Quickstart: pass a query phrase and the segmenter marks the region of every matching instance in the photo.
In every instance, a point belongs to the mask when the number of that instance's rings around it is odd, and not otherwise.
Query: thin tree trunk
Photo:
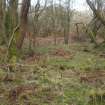
[[[71,4],[70,6],[71,0],[67,0],[66,14],[65,18],[65,22],[64,35],[64,40],[65,44],[68,44],[69,42],[69,38],[70,26],[71,12],[70,8]]]
[[[0,40],[0,44],[7,43],[5,42],[6,40],[4,34],[5,30],[4,25],[4,0],[0,0],[0,33],[1,39]]]

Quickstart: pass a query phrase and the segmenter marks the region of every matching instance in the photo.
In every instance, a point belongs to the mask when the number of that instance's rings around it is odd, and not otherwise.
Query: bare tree
[[[87,3],[89,6],[90,7],[94,14],[98,18],[98,20],[100,20],[103,25],[105,26],[105,18],[104,18],[105,13],[103,12],[103,9],[105,9],[104,7],[102,7],[102,4],[104,4],[104,1],[103,0],[95,0],[95,3],[97,2],[98,3],[97,6],[94,4],[94,2],[91,1],[91,0],[86,0],[87,1]],[[100,4],[98,5],[98,4]],[[104,5],[103,5],[104,6]],[[98,7],[97,6],[98,6]]]
[[[47,5],[47,0],[45,0],[43,7],[41,4],[41,0],[37,0],[37,2],[35,6],[34,10],[33,14],[34,12],[33,25],[34,31],[34,35],[33,39],[34,37],[34,41],[33,44],[35,48],[36,39],[36,35],[37,36],[39,29],[40,31],[39,19],[44,11]]]
[[[105,26],[105,17],[104,19],[105,14],[104,9],[105,11],[105,4],[104,6],[105,1],[103,0],[86,0],[87,3],[93,12],[93,18],[89,25],[89,29],[88,34],[89,34],[92,41],[93,42],[97,45],[98,45],[96,40],[96,36],[98,31],[101,27],[102,25]]]
[[[70,21],[72,16],[71,5],[71,0],[66,0],[66,9],[65,20],[64,33],[64,43],[67,44],[69,43],[69,39],[70,27]]]
[[[56,8],[54,4],[54,0],[51,0],[50,4],[51,2],[51,15],[52,27],[52,31],[54,38],[54,44],[56,45],[57,42],[55,41],[57,40],[56,37],[56,32],[54,31],[56,31],[55,27],[56,28],[55,24],[56,26],[56,15],[55,17],[56,13],[55,7]]]

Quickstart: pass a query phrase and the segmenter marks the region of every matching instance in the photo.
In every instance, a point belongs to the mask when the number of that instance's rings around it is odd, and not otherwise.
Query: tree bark
[[[31,0],[23,0],[22,3],[21,11],[20,20],[20,33],[17,43],[17,48],[20,49],[22,48],[23,42],[27,32],[25,31],[27,31],[28,21],[28,14]]]

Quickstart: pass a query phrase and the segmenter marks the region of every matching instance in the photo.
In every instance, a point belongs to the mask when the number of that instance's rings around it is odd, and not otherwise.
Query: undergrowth
[[[35,50],[33,53],[32,57],[30,56],[24,59],[18,60],[20,61],[14,60],[12,61],[13,65],[1,65],[0,74],[0,105],[104,105],[105,101],[105,80],[104,75],[105,63],[104,56],[103,52],[97,51],[96,50],[98,49],[93,49],[93,45],[71,44],[73,45],[66,46],[64,45],[44,47],[35,48]],[[41,56],[39,57],[36,56]]]

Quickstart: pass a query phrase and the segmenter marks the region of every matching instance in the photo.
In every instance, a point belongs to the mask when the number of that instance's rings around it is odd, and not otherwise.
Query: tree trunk
[[[23,0],[22,3],[21,11],[20,20],[20,33],[19,37],[17,41],[17,48],[20,49],[22,48],[23,42],[27,32],[25,31],[27,31],[28,19],[28,14],[30,5],[30,1],[32,0]]]
[[[5,39],[4,34],[5,30],[4,25],[4,0],[0,0],[0,37],[1,35],[0,44],[1,44],[5,43]]]
[[[70,6],[71,0],[67,0],[67,5],[66,10],[65,21],[64,34],[64,40],[65,44],[68,44],[69,42],[69,38],[70,26],[71,12],[70,8],[71,4]]]
[[[11,59],[13,55],[14,56],[17,56],[16,39],[16,38],[18,35],[17,31],[19,30],[18,27],[18,0],[9,0],[9,5],[7,13],[8,15],[6,17],[7,20],[4,20],[7,22],[7,26],[5,27],[6,31],[6,36],[8,36],[8,59]],[[9,21],[8,19],[9,16]]]

